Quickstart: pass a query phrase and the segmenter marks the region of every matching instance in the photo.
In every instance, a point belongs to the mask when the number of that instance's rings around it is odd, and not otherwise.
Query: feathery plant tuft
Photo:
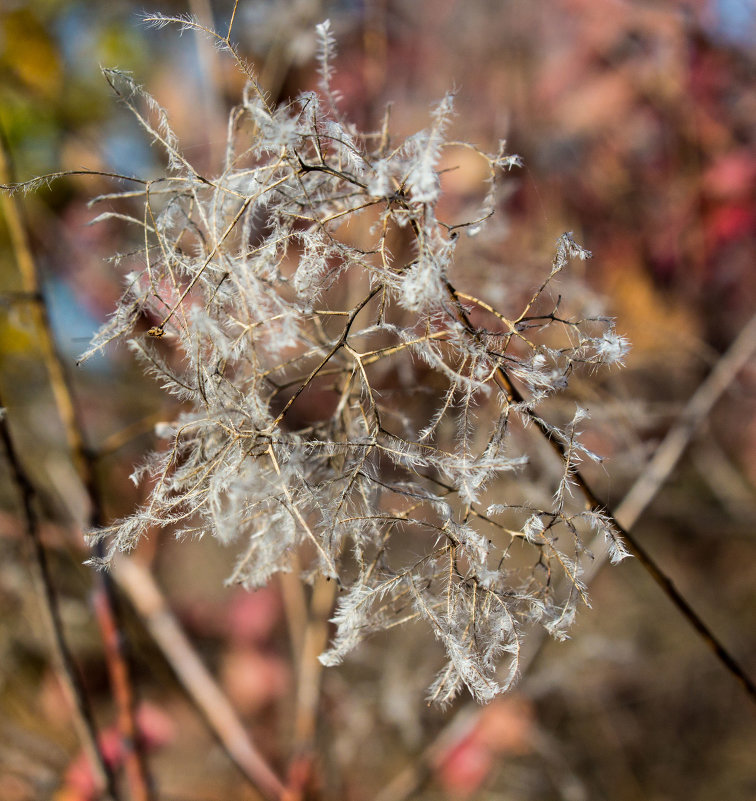
[[[455,259],[463,238],[484,231],[495,211],[497,184],[520,160],[501,147],[493,154],[445,138],[455,100],[448,94],[432,111],[429,127],[400,143],[391,142],[387,118],[379,133],[360,133],[341,114],[333,81],[334,36],[327,21],[317,27],[320,89],[274,109],[229,41],[191,20],[158,16],[149,21],[202,31],[230,54],[249,79],[241,104],[230,113],[224,163],[215,177],[200,175],[182,150],[163,109],[125,73],[105,70],[110,85],[166,156],[165,176],[136,182],[138,188],[96,199],[141,204],[139,213],[105,212],[99,218],[124,217],[141,231],[142,253],[122,257],[131,267],[119,305],[83,358],[121,339],[165,389],[185,403],[178,418],[157,428],[165,443],[132,476],[150,482],[148,500],[134,514],[92,534],[92,541],[108,541],[104,565],[118,552],[131,551],[148,531],[168,526],[180,536],[210,534],[223,543],[238,543],[239,555],[229,581],[260,588],[277,572],[298,569],[303,554],[312,560],[303,579],[321,574],[339,584],[335,637],[320,661],[335,666],[369,634],[414,620],[427,624],[448,657],[428,692],[431,699],[445,705],[465,686],[481,702],[509,688],[517,674],[523,627],[536,621],[557,638],[565,637],[579,604],[588,602],[579,567],[584,537],[597,533],[607,538],[613,562],[626,555],[608,517],[571,500],[571,473],[582,459],[599,459],[580,442],[581,409],[561,425],[548,421],[543,410],[576,370],[621,362],[628,346],[607,317],[569,317],[551,297],[551,284],[572,260],[590,257],[567,233],[560,237],[550,269],[533,282],[539,287],[509,316],[455,285]],[[445,153],[469,147],[486,167],[488,186],[480,211],[457,223],[443,222],[439,215]],[[561,476],[546,493],[513,493],[501,477],[528,471],[527,430],[536,426],[558,444],[564,458]]]

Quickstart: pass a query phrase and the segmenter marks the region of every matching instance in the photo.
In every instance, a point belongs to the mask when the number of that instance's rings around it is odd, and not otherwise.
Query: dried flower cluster
[[[471,147],[488,169],[489,190],[478,214],[460,224],[444,224],[435,214],[442,190],[439,169],[454,99],[447,95],[433,112],[430,127],[396,145],[387,131],[362,135],[340,115],[331,80],[333,42],[328,22],[318,26],[321,93],[305,93],[290,105],[271,109],[251,74],[242,104],[230,114],[225,162],[217,177],[200,176],[182,153],[163,110],[124,73],[105,72],[115,91],[167,156],[167,175],[102,199],[143,202],[143,214],[104,213],[130,219],[143,232],[143,251],[123,258],[133,264],[121,302],[84,357],[123,337],[148,371],[186,404],[180,417],[157,431],[166,444],[135,473],[135,480],[149,478],[149,500],[134,514],[93,535],[110,543],[106,563],[116,552],[132,550],[147,531],[169,526],[179,535],[209,533],[222,542],[242,545],[231,580],[256,588],[309,552],[309,577],[320,571],[342,590],[335,615],[336,635],[321,662],[336,665],[370,633],[416,619],[427,623],[449,657],[430,689],[430,699],[446,704],[465,686],[482,702],[505,690],[516,677],[522,625],[538,621],[556,636],[563,636],[585,594],[577,565],[587,530],[604,534],[615,561],[625,554],[607,519],[596,511],[570,510],[570,475],[581,458],[597,458],[579,442],[580,409],[566,425],[555,426],[540,415],[544,400],[564,388],[577,365],[621,362],[627,346],[607,318],[571,320],[543,307],[549,283],[572,259],[590,256],[567,235],[560,237],[549,275],[517,315],[509,317],[451,283],[459,233],[476,234],[494,213],[497,180],[519,161],[503,149],[491,156]],[[535,423],[560,445],[564,456],[562,477],[547,507],[499,497],[499,477],[522,469],[528,459],[510,433]],[[246,70],[229,41],[215,38]],[[559,593],[557,576],[567,577],[569,590]]]

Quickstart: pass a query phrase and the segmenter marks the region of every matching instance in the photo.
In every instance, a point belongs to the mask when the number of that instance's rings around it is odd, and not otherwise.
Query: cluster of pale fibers
[[[585,595],[578,568],[582,535],[589,529],[607,536],[615,560],[625,554],[606,518],[595,511],[569,510],[571,472],[582,458],[596,458],[578,439],[582,409],[565,425],[555,426],[540,415],[544,400],[565,387],[577,365],[620,362],[628,346],[606,318],[573,320],[541,309],[549,282],[573,259],[589,256],[567,235],[560,237],[550,274],[517,316],[508,318],[484,301],[455,288],[453,271],[460,233],[476,235],[494,213],[496,181],[519,160],[503,151],[491,155],[472,149],[487,167],[489,185],[481,210],[463,223],[444,224],[435,213],[441,193],[440,159],[446,147],[472,147],[445,140],[454,100],[449,95],[433,110],[430,127],[395,146],[387,130],[365,136],[342,118],[331,80],[333,45],[329,25],[319,25],[321,89],[280,108],[271,108],[251,76],[242,104],[230,114],[225,164],[216,177],[201,176],[184,156],[162,109],[123,73],[106,72],[115,91],[167,155],[167,175],[131,191],[98,199],[139,205],[139,212],[110,211],[100,216],[126,218],[142,230],[142,250],[124,258],[130,266],[122,301],[85,356],[123,337],[148,371],[185,404],[179,418],[158,428],[166,446],[149,457],[133,478],[150,478],[148,499],[134,514],[93,535],[110,543],[106,562],[118,551],[129,551],[149,529],[169,526],[178,534],[203,534],[243,545],[231,580],[256,588],[309,552],[316,570],[340,584],[336,637],[321,661],[335,665],[369,633],[407,621],[424,620],[442,644],[449,659],[429,691],[432,699],[447,703],[465,684],[480,701],[490,699],[509,685],[516,675],[522,625],[536,620],[562,637]],[[519,451],[510,432],[537,420],[565,453],[563,474],[549,504],[489,502],[498,479],[525,467],[529,454]],[[554,571],[569,578],[568,593],[555,593]],[[503,677],[495,674],[502,659],[508,664]]]

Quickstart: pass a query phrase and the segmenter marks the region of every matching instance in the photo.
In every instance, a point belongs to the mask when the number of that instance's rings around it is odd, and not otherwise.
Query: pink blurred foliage
[[[243,714],[252,714],[276,700],[286,695],[291,686],[291,671],[288,662],[271,650],[272,640],[280,629],[282,611],[281,598],[271,585],[253,592],[240,590],[235,593],[229,605],[225,620],[228,646],[221,659],[220,672],[223,684],[235,707]]]
[[[255,713],[288,693],[291,685],[291,670],[285,659],[277,653],[276,640],[282,629],[282,601],[274,584],[251,592],[240,588],[233,591],[230,598],[183,603],[179,613],[186,627],[196,635],[216,639],[220,648],[219,667],[221,681],[236,709],[243,714]]]
[[[725,153],[713,162],[704,175],[702,182],[703,197],[711,204],[705,221],[707,249],[712,255],[718,248],[752,237],[756,228],[756,156],[748,150],[743,149]]]
[[[533,750],[533,742],[535,734],[535,720],[533,707],[527,700],[519,696],[507,696],[490,703],[476,719],[474,727],[444,749],[436,761],[436,775],[440,784],[447,793],[458,798],[468,798],[481,789],[494,770],[498,759],[506,755],[512,757],[526,754]]]
[[[223,685],[230,699],[239,713],[249,715],[254,714],[289,693],[291,688],[291,669],[289,663],[278,655],[261,650],[254,646],[237,643],[231,646],[223,655],[219,669]]]
[[[252,592],[241,590],[237,591],[230,602],[226,619],[229,640],[239,645],[250,644],[262,644],[268,642],[278,629],[282,613],[281,599],[277,591],[271,585]]]
[[[270,585],[251,592],[240,588],[214,599],[187,597],[180,602],[178,612],[185,626],[190,630],[201,636],[217,638],[238,645],[269,645],[274,637],[279,631],[283,611],[281,599],[278,591],[274,586]]]

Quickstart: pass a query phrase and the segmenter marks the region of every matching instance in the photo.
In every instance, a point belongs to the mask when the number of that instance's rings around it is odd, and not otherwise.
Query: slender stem
[[[319,575],[313,588],[307,624],[305,628],[300,660],[298,665],[297,700],[294,724],[293,756],[290,763],[288,789],[293,801],[304,798],[313,779],[313,766],[315,755],[316,728],[320,697],[321,680],[323,667],[317,657],[325,649],[328,639],[328,619],[332,612],[337,583]]]
[[[642,515],[671,474],[697,430],[701,427],[716,402],[726,390],[756,350],[756,315],[754,315],[692,396],[632,486],[614,512],[615,519],[627,530],[633,529]],[[596,540],[589,545],[590,559],[586,559],[582,573],[583,581],[587,584],[593,581],[608,559],[608,550],[603,536],[597,535]],[[547,637],[544,629],[537,629],[529,638],[528,649],[521,663],[521,675],[525,675],[537,658]]]

